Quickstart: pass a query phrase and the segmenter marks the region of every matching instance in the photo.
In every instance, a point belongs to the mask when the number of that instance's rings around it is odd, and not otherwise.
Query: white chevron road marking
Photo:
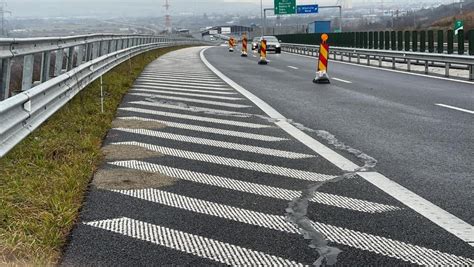
[[[249,123],[240,121],[230,120],[218,119],[209,117],[189,115],[177,113],[166,112],[137,108],[119,108],[119,110],[152,115],[182,119],[197,121],[213,123],[242,127],[259,129],[257,128],[269,128],[272,126],[270,125],[259,124],[253,123]]]
[[[266,135],[254,134],[244,132],[227,130],[218,128],[207,127],[195,125],[180,123],[173,122],[169,121],[161,120],[150,119],[138,117],[120,117],[117,119],[126,120],[135,120],[149,122],[156,122],[164,124],[168,127],[176,128],[193,131],[209,133],[213,134],[229,136],[248,139],[270,142],[285,141],[289,139]]]
[[[165,247],[232,266],[305,266],[299,263],[268,254],[208,238],[140,221],[124,217],[115,219],[89,222],[83,224],[105,230]]]
[[[228,142],[189,136],[164,132],[145,129],[113,128],[113,130],[129,133],[142,135],[160,138],[174,141],[216,147],[259,154],[270,156],[292,159],[311,158],[315,156],[312,155],[281,150],[269,148],[254,146]]]
[[[179,169],[161,165],[144,162],[142,161],[131,160],[125,161],[109,162],[108,164],[121,167],[154,173],[158,173],[179,179],[233,190],[262,196],[290,201],[300,196],[301,192],[273,187],[249,182],[241,181],[223,177]],[[379,213],[399,210],[400,208],[388,205],[331,194],[328,193],[316,192],[314,196],[310,201],[316,203],[360,212],[373,213]]]
[[[459,265],[468,266],[474,264],[474,260],[406,243],[382,237],[327,224],[316,222],[313,225],[317,231],[323,233],[329,241],[362,250],[424,266],[434,266]],[[261,227],[294,234],[299,234],[299,230],[283,216],[273,215],[216,203],[199,199],[184,196],[155,189],[144,189],[140,190],[110,190],[117,193],[144,200],[184,210],[203,214]]]

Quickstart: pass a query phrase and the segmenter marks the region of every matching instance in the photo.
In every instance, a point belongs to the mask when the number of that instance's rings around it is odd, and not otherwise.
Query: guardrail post
[[[453,54],[454,50],[454,31],[452,30],[448,30],[447,33],[447,53],[449,54]]]
[[[416,31],[412,31],[412,50],[413,52],[417,52],[418,50],[418,32]]]
[[[402,31],[398,31],[397,34],[397,49],[398,51],[402,51],[403,49],[403,33]]]
[[[395,31],[391,31],[390,36],[391,46],[391,50],[396,50],[397,46],[396,48],[396,33]]]
[[[369,32],[368,35],[368,47],[369,49],[373,49],[374,47],[374,34],[373,32]]]
[[[23,64],[23,68],[22,85],[21,90],[24,91],[28,90],[32,87],[33,81],[33,71],[34,59],[34,55],[25,55],[24,57]]]
[[[51,52],[47,51],[49,52],[43,52],[42,56],[41,69],[41,78],[40,82],[43,82],[41,83],[48,81],[50,77],[50,68],[51,56]]]
[[[411,36],[409,31],[405,31],[404,41],[405,47],[405,51],[410,51],[411,38],[410,38]]]
[[[84,59],[84,50],[86,48],[82,45],[77,47],[77,54],[76,65],[78,66],[82,64]]]
[[[437,52],[439,53],[443,53],[444,51],[444,32],[442,30],[438,30],[437,35]]]
[[[457,38],[458,46],[458,53],[459,55],[463,55],[465,53],[464,40],[465,42],[464,34],[464,30],[460,30],[459,29]]]
[[[385,32],[381,31],[378,33],[379,37],[379,49],[384,49],[384,33]]]
[[[379,40],[378,36],[379,38],[378,32],[373,32],[373,47],[374,49],[378,49],[379,45]]]
[[[62,73],[64,50],[62,49],[58,50],[57,49],[55,56],[55,67],[54,76],[56,77],[61,75]]]
[[[74,53],[75,49],[74,47],[70,47],[68,50],[67,65],[67,71],[68,71],[72,70],[74,66],[73,67],[74,59]]]
[[[2,81],[0,85],[0,101],[7,99],[9,96],[10,88],[11,68],[11,60],[10,58],[6,58],[1,60],[2,66]]]
[[[385,31],[385,50],[389,50],[390,48],[390,33],[389,31]]]
[[[434,53],[434,32],[435,31],[431,30],[429,31],[428,32],[428,52],[433,53]]]
[[[355,35],[355,41],[356,45],[355,46],[356,48],[360,48],[360,32],[356,32]]]
[[[452,64],[448,63],[445,63],[445,76],[448,77],[449,77],[450,65]]]
[[[425,52],[426,50],[426,31],[421,31],[420,34],[420,52]]]
[[[469,55],[474,55],[474,29],[472,30],[470,30],[468,34],[469,44]]]
[[[367,49],[368,47],[368,32],[363,32],[362,37],[363,35],[363,48]]]

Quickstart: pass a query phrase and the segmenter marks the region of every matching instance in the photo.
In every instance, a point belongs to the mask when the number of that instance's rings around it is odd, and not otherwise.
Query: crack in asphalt
[[[304,126],[304,125],[288,120],[286,121],[290,123],[301,130],[316,133],[318,137],[322,138],[330,145],[337,149],[346,151],[364,161],[364,166],[360,167],[353,171],[345,173],[331,180],[323,182],[313,183],[303,190],[300,197],[295,199],[290,202],[286,211],[286,219],[299,227],[301,233],[306,240],[310,240],[309,247],[314,249],[318,252],[319,258],[312,264],[316,266],[336,265],[338,255],[343,251],[338,248],[330,246],[326,236],[315,228],[313,222],[307,217],[309,202],[314,196],[318,189],[329,183],[336,183],[346,179],[357,177],[357,172],[365,172],[370,171],[378,164],[376,159],[357,149],[351,147],[338,140],[334,135],[326,131],[320,130],[314,130]]]

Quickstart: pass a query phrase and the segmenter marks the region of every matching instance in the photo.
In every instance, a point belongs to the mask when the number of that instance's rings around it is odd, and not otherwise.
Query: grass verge
[[[103,77],[107,92],[105,104],[105,113],[100,113],[100,88],[98,80],[91,84],[6,156],[0,159],[0,265],[7,263],[19,264],[54,265],[59,259],[68,235],[76,220],[86,191],[94,172],[101,163],[103,156],[100,149],[107,132],[110,128],[118,106],[127,91],[137,77],[148,64],[163,54],[183,47],[157,49],[137,56],[113,69]]]

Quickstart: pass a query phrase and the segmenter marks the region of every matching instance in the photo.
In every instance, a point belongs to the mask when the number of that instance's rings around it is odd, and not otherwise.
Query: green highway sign
[[[274,11],[275,15],[279,15],[296,14],[296,0],[274,0]]]
[[[464,28],[464,24],[462,20],[456,20],[454,28],[455,35],[458,35],[459,30],[463,30]]]

